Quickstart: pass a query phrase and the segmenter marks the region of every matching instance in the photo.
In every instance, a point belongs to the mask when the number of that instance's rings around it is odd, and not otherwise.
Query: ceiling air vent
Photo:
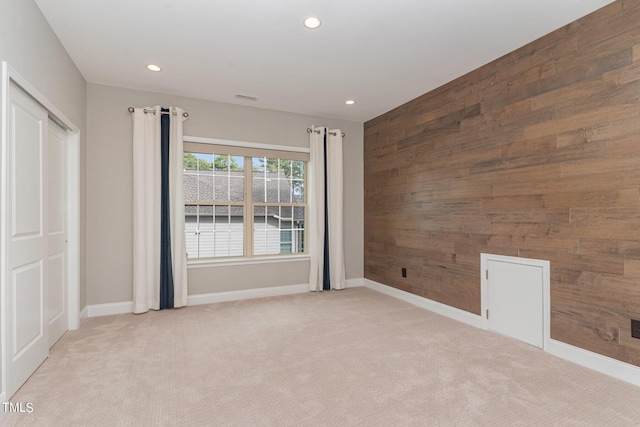
[[[237,94],[236,93],[235,98],[241,100],[257,102],[259,98],[257,97],[239,94]]]

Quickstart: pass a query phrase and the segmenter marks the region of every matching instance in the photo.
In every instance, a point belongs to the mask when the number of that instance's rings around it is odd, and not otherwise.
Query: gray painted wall
[[[37,7],[32,0],[0,0],[0,61],[6,61],[34,87],[80,128],[81,159],[84,159],[85,153],[86,105],[86,83]],[[81,258],[80,286],[81,306],[85,305],[86,298],[85,291],[84,227],[86,215],[84,192],[86,171],[82,160],[81,179],[81,240],[80,244]],[[0,311],[5,303],[0,301]],[[0,364],[2,355],[0,351]]]
[[[363,124],[359,123],[208,101],[93,84],[89,84],[87,91],[87,113],[88,135],[87,162],[87,304],[99,304],[132,300],[132,119],[126,108],[130,106],[174,106],[183,108],[191,115],[184,125],[185,135],[282,145],[308,147],[307,127],[312,124],[340,129],[347,134],[344,140],[345,220],[345,245],[347,278],[362,278],[363,272]],[[292,261],[287,263],[198,268],[189,269],[189,294],[197,294],[283,285],[308,283],[308,261]]]

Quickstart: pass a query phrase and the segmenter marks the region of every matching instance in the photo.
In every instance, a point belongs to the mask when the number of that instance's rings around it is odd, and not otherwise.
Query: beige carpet
[[[529,345],[453,321],[363,287],[317,294],[304,294],[190,307],[177,310],[95,318],[85,321],[78,331],[67,333],[51,351],[51,356],[13,397],[12,402],[33,403],[33,413],[7,413],[0,426],[519,426],[640,426],[640,388],[553,357]]]

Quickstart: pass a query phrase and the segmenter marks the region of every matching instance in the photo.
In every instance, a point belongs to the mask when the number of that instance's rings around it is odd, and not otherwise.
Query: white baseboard
[[[299,285],[293,285],[272,287],[233,291],[202,294],[188,295],[188,305],[197,305],[233,301],[284,295],[309,292],[309,288],[308,284],[301,284]]]
[[[253,289],[193,295],[188,296],[188,305],[196,305],[232,301],[293,294],[309,292],[309,284],[301,284],[299,285],[292,285]],[[363,279],[349,279],[345,282],[347,287],[363,286]]]
[[[367,279],[362,278],[359,278],[355,279],[347,279],[346,282],[346,287],[349,288],[363,286],[365,286],[365,280]]]
[[[482,320],[481,316],[473,314],[463,310],[444,304],[395,288],[367,279],[363,279],[363,285],[369,288],[404,301],[444,316],[478,328],[482,328]]]
[[[108,315],[131,313],[133,312],[133,301],[128,301],[126,302],[121,302],[101,304],[87,305],[86,308],[88,317],[96,317]]]
[[[241,300],[301,293],[309,292],[309,284],[300,284],[298,285],[291,285],[233,291],[202,294],[188,295],[187,305],[197,305]],[[80,317],[93,317],[129,313],[133,312],[133,301],[91,305],[86,306],[81,313]],[[349,279],[345,282],[347,287],[364,286],[364,279]]]
[[[640,387],[640,367],[622,362],[618,360],[605,356],[559,341],[551,339],[548,346],[544,350],[553,355],[610,376],[635,385]]]
[[[640,387],[640,367],[633,365],[568,344],[556,340],[550,339],[548,344],[543,350],[555,356],[621,380]],[[436,313],[485,330],[481,317],[453,307],[443,304],[364,278],[364,286]]]
[[[88,306],[85,306],[80,312],[78,317],[80,321],[81,320],[85,319],[89,317],[88,312]]]

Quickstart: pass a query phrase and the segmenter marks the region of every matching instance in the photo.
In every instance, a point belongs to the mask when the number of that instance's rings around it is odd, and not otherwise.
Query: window
[[[244,257],[305,253],[306,196],[305,191],[306,165],[308,154],[302,153],[194,143],[186,143],[183,157],[184,167],[185,231],[188,259],[230,257]]]
[[[186,244],[188,258],[206,258],[226,256],[242,256],[244,252],[244,232],[243,228],[244,208],[244,158],[239,156],[221,155],[206,153],[190,153],[184,152],[183,157],[184,176],[185,222]]]

